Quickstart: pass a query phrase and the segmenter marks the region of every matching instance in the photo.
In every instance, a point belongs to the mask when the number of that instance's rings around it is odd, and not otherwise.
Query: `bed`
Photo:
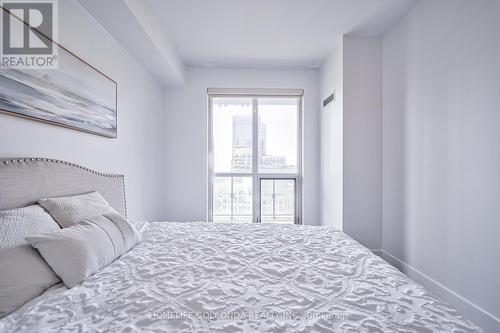
[[[134,222],[143,240],[130,251],[79,285],[69,289],[59,283],[0,321],[0,332],[44,332],[53,331],[76,332],[251,332],[257,331],[288,332],[481,332],[480,329],[447,304],[428,293],[425,289],[345,234],[328,227],[260,224],[222,224],[202,222],[185,223],[165,222]],[[116,209],[125,215],[126,208],[123,176],[98,173],[71,163],[47,159],[13,159],[0,161],[0,210],[28,205],[43,196],[65,195],[98,189]]]

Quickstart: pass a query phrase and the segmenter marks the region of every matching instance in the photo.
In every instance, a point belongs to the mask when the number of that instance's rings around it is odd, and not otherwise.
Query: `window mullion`
[[[257,98],[253,98],[252,101],[252,140],[252,171],[253,191],[252,189],[253,197],[253,210],[252,222],[259,222],[260,216],[260,187],[258,175],[258,136],[258,103]]]
[[[231,196],[230,194],[231,202],[231,216],[230,214],[231,221],[234,221],[234,179],[235,178],[231,177]]]
[[[276,198],[275,183],[275,179],[273,179],[273,192],[272,196],[273,202],[273,218],[275,221],[276,217]]]

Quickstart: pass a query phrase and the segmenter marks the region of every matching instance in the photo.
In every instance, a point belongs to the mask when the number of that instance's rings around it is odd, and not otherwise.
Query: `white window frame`
[[[213,222],[213,177],[252,177],[253,182],[252,191],[253,200],[252,223],[261,223],[260,211],[261,213],[260,200],[260,185],[262,179],[295,179],[295,224],[302,224],[302,193],[303,189],[302,182],[302,130],[303,108],[303,89],[262,89],[218,88],[207,88],[208,102],[208,175],[208,198],[207,221]],[[258,166],[258,128],[258,98],[269,98],[271,97],[279,98],[282,97],[293,97],[297,98],[298,113],[297,130],[297,166],[296,173],[258,173]],[[253,131],[252,142],[252,172],[246,173],[236,173],[230,172],[214,173],[213,160],[213,98],[252,98],[252,127]]]

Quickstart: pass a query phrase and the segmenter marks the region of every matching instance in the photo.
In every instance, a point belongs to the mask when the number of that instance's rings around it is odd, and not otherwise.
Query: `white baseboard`
[[[424,273],[394,256],[382,249],[372,249],[371,251],[376,254],[401,271],[412,279],[426,288],[430,292],[450,304],[466,317],[482,328],[484,331],[489,333],[500,332],[500,320],[499,318],[450,289],[441,283],[428,276]]]

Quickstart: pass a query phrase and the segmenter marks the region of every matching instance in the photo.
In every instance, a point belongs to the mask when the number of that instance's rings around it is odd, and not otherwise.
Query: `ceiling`
[[[315,68],[337,46],[341,36],[347,34],[366,36],[377,36],[382,34],[406,13],[416,0],[209,0],[146,0],[158,18],[164,33],[187,65],[208,66],[286,67]]]
[[[105,0],[77,0],[81,6],[160,82],[166,87],[184,86],[186,78],[186,66],[246,67],[251,68],[318,68],[321,63],[339,44],[343,35],[380,36],[406,13],[417,0]]]

